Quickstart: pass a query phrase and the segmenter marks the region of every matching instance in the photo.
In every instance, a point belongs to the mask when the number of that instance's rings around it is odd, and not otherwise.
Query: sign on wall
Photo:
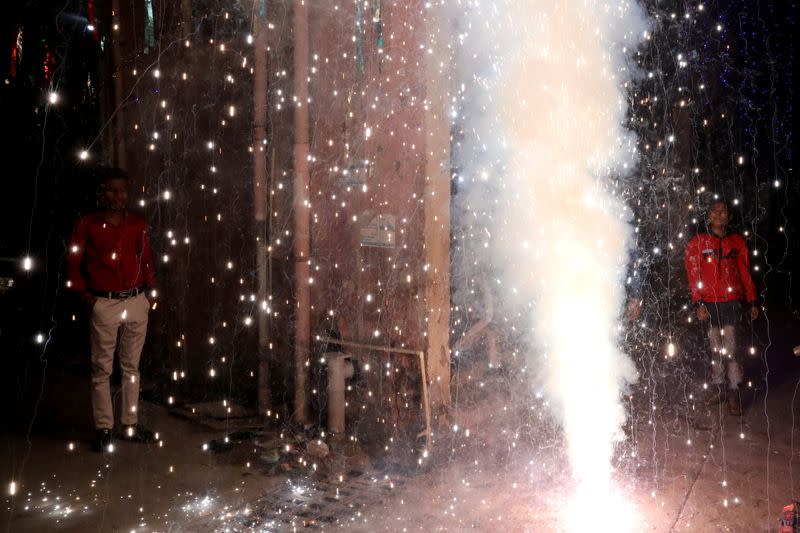
[[[374,214],[369,220],[360,230],[360,240],[362,246],[372,247],[391,248],[395,248],[395,216],[388,214]]]

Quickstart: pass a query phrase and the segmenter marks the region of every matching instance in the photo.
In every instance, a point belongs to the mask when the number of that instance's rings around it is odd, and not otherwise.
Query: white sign
[[[360,230],[361,245],[369,247],[395,248],[395,216],[387,214],[378,214],[373,216]]]

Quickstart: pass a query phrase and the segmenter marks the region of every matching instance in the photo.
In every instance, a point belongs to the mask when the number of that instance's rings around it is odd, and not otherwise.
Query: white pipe
[[[431,412],[426,369],[425,353],[422,351],[378,345],[343,340],[325,336],[316,336],[315,341],[349,347],[366,349],[368,350],[409,355],[417,355],[419,359],[419,364],[422,384],[423,404],[425,420],[425,430],[417,435],[417,437],[426,436],[426,450],[430,451],[432,447]]]
[[[309,379],[307,362],[309,357],[310,339],[310,253],[311,249],[310,234],[310,196],[309,159],[309,116],[308,112],[309,96],[309,2],[302,0],[295,0],[293,4],[294,58],[294,83],[293,90],[297,99],[294,108],[294,124],[295,128],[293,197],[294,219],[294,284],[296,300],[294,334],[295,405],[294,420],[298,425],[305,427],[309,425],[307,387]]]
[[[346,379],[352,378],[354,370],[350,355],[337,352],[325,353],[328,369],[328,431],[335,435],[343,435],[345,431]]]

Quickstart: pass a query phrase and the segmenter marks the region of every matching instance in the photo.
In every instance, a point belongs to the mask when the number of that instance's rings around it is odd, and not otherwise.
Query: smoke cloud
[[[606,491],[611,475],[610,460],[626,416],[620,400],[626,385],[636,379],[634,364],[618,347],[618,321],[625,295],[623,285],[632,233],[627,207],[615,193],[615,184],[630,173],[637,161],[635,134],[626,128],[627,87],[635,73],[630,61],[647,28],[643,11],[636,3],[581,0],[531,0],[523,2],[501,1],[469,4],[463,30],[460,34],[462,79],[468,80],[462,95],[464,135],[459,161],[464,225],[469,227],[471,250],[494,272],[506,300],[525,304],[531,352],[538,354],[534,372],[564,428],[573,475],[583,485]]]

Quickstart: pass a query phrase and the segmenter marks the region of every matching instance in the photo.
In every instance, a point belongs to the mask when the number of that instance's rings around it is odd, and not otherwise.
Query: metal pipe
[[[419,363],[422,386],[424,417],[425,415],[425,430],[417,435],[417,437],[426,436],[426,450],[430,451],[432,447],[431,412],[426,369],[425,353],[423,351],[401,348],[397,348],[389,346],[377,345],[339,339],[326,336],[316,336],[315,340],[322,343],[335,344],[340,346],[364,349],[374,351],[379,351],[387,353],[394,353],[408,355],[417,355],[419,359]]]
[[[267,115],[267,77],[268,51],[267,31],[264,18],[266,14],[259,9],[253,16],[253,29],[255,36],[254,80],[253,93],[254,111],[252,136],[253,148],[253,167],[254,231],[256,238],[256,259],[258,274],[258,302],[266,302],[269,289],[268,284],[267,259],[269,239],[267,228],[266,204],[268,191],[266,185]],[[257,392],[258,412],[262,417],[266,417],[271,408],[268,316],[266,311],[262,309],[258,315],[258,388]]]
[[[343,435],[345,431],[346,379],[352,378],[354,370],[350,355],[339,353],[327,353],[326,358],[328,365],[328,425],[328,429],[334,436]]]
[[[294,184],[293,197],[294,219],[294,280],[296,299],[294,342],[295,388],[295,406],[294,419],[299,425],[306,426],[308,422],[308,407],[307,388],[309,368],[307,364],[310,350],[310,216],[309,191],[310,183],[308,155],[309,151],[309,118],[308,113],[309,91],[308,83],[309,69],[309,19],[308,2],[304,0],[295,0],[293,18],[294,42],[294,91],[296,99],[294,110],[295,141],[294,148]]]

